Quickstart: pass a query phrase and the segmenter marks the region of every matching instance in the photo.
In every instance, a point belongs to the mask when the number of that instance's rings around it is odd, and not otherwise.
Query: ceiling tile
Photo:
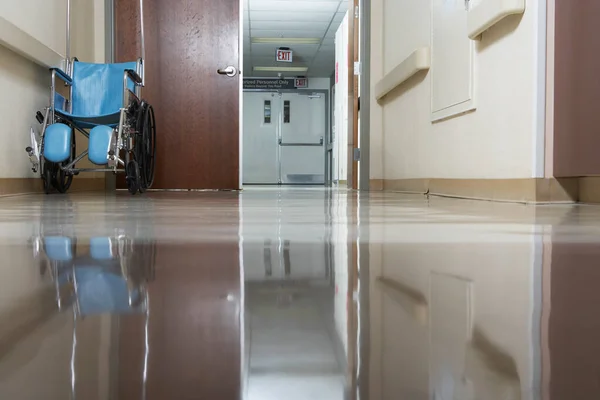
[[[253,54],[271,56],[275,58],[277,48],[281,46],[269,44],[252,44],[251,49]],[[315,55],[320,45],[295,45],[291,47],[295,55],[302,57],[311,57]]]
[[[325,30],[304,31],[298,30],[264,30],[252,29],[252,37],[265,37],[270,38],[274,37],[295,38],[322,38],[325,34]]]
[[[324,53],[330,53],[334,54],[335,52],[335,46],[333,45],[322,45],[319,50],[319,54]]]
[[[293,12],[271,11],[254,11],[250,10],[250,18],[252,22],[259,21],[286,21],[309,22],[324,22],[329,23],[334,18],[334,14],[321,12]]]
[[[335,38],[331,38],[325,37],[322,42],[322,46],[326,47],[329,46],[335,46]]]
[[[347,11],[343,12],[339,12],[334,15],[333,19],[333,23],[338,24],[338,25],[342,22],[344,18],[347,13]]]
[[[339,1],[296,1],[274,0],[252,0],[249,6],[251,11],[282,11],[286,12],[301,11],[326,12],[336,12],[338,9]]]
[[[253,55],[251,61],[254,66],[280,66],[284,67],[295,66],[308,66],[312,61],[312,57],[309,59],[305,59],[297,57],[294,57],[294,63],[286,63],[276,62],[275,57],[271,57],[259,56]]]
[[[303,31],[326,30],[329,26],[329,22],[299,22],[291,21],[293,22],[279,21],[257,21],[251,20],[251,29],[254,30],[299,30]]]

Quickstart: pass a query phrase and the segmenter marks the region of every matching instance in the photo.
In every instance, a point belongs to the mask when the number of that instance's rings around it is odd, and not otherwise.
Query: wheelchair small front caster
[[[132,160],[127,164],[126,171],[126,180],[128,189],[131,194],[134,195],[140,190],[140,176],[139,167],[137,161]]]
[[[41,173],[42,181],[45,194],[49,194],[52,193],[52,188],[53,172],[49,162],[44,162],[43,167]]]

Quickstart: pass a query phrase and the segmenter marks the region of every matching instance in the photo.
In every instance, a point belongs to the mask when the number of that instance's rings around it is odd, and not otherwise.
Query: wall
[[[533,178],[544,172],[538,166],[543,159],[538,154],[543,142],[539,140],[538,108],[539,92],[538,75],[546,66],[540,62],[540,48],[546,40],[539,37],[541,6],[536,2],[527,2],[527,10],[524,15],[507,18],[484,34],[483,39],[475,44],[475,87],[477,111],[435,123],[431,123],[431,73],[419,75],[390,94],[381,103],[371,99],[371,134],[372,140],[371,179],[448,178]],[[431,3],[413,0],[372,0],[372,46],[371,61],[373,85],[417,48],[431,45]]]
[[[0,17],[5,19],[13,24],[17,27],[59,54],[64,55],[66,49],[65,42],[66,34],[65,30],[67,2],[66,0],[47,0],[43,1],[35,0],[21,0],[17,2],[10,0],[0,0]]]
[[[9,50],[0,46],[0,120],[4,121],[0,129],[0,195],[14,193],[36,191],[41,190],[41,184],[32,178],[37,177],[33,173],[24,149],[30,145],[29,130],[32,125],[39,129],[39,125],[35,120],[35,112],[48,105],[50,76],[46,66],[40,66]],[[39,2],[20,1],[16,7],[12,1],[10,6],[0,7],[1,12],[0,16],[9,17],[28,33],[64,55],[64,33],[57,34],[53,32],[65,32],[65,13],[60,5],[47,11],[45,6],[51,2],[43,2],[43,8]],[[95,0],[93,3],[85,0],[72,0],[72,42],[71,53],[82,61],[104,61],[104,0]]]
[[[347,12],[337,31],[335,39],[336,56],[336,69],[337,79],[335,95],[335,135],[333,151],[333,180],[342,182],[347,180],[348,158],[348,97],[349,90],[348,83],[348,16]]]

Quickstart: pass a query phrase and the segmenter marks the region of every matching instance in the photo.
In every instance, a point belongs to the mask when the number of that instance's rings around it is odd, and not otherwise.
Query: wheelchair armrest
[[[50,71],[55,72],[64,82],[68,84],[72,84],[72,78],[67,75],[62,69],[56,67],[54,68],[50,68]]]
[[[126,69],[125,72],[137,85],[141,85],[142,81],[141,77],[139,75],[135,70],[131,69]]]

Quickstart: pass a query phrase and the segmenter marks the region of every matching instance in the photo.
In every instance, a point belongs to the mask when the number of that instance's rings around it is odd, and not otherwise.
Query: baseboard
[[[370,179],[369,184],[369,190],[372,191],[379,191],[383,190],[384,180],[382,179]]]
[[[583,177],[579,179],[579,201],[583,203],[600,203],[600,177]]]
[[[533,178],[529,179],[408,179],[386,180],[372,180],[372,190],[380,190],[404,193],[413,193],[433,196],[450,197],[470,199],[513,202],[526,203],[570,203],[577,202],[580,196],[579,183],[579,178],[564,178],[558,179]],[[600,201],[600,178],[598,178],[597,197]]]
[[[79,178],[75,177],[69,192],[94,191],[99,191],[104,192],[106,189],[106,180],[104,177],[100,178]]]
[[[27,194],[43,193],[43,185],[40,178],[0,178],[0,196],[7,196]],[[69,192],[94,191],[105,191],[105,178],[81,178],[75,177]]]

